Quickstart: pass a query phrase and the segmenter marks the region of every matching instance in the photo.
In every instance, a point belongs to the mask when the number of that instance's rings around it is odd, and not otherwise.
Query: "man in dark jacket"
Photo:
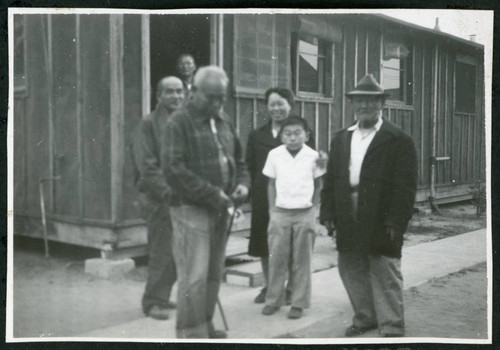
[[[378,327],[381,336],[404,336],[403,302],[402,298],[403,282],[400,266],[403,236],[412,214],[418,178],[416,149],[411,138],[390,122],[382,118],[382,109],[387,95],[371,74],[364,76],[353,91],[346,94],[353,106],[357,121],[354,125],[335,134],[331,142],[329,160],[321,198],[320,221],[331,233],[335,228],[337,246],[339,253],[339,272],[354,310],[353,324],[346,329],[345,336],[355,336]]]
[[[192,87],[194,74],[196,70],[196,64],[194,58],[191,54],[187,53],[183,53],[178,57],[176,66],[177,76],[182,80],[184,88],[184,93],[187,98],[190,92]]]
[[[148,279],[142,301],[142,305],[144,313],[155,319],[168,319],[168,308],[172,308],[176,305],[169,301],[172,287],[176,280],[176,271],[172,251],[172,231],[168,201],[170,191],[160,165],[160,148],[163,130],[169,117],[182,103],[184,96],[183,85],[180,79],[171,76],[164,78],[158,83],[156,96],[158,103],[156,109],[140,121],[133,135],[132,149],[133,161],[135,168],[135,184],[139,191],[139,199],[142,215],[147,223],[149,254],[149,264]]]
[[[181,108],[176,111],[167,124],[162,146],[162,166],[168,182],[172,189],[171,208],[174,254],[178,276],[178,287],[176,333],[179,338],[226,338],[225,332],[214,329],[212,321],[224,268],[227,234],[231,210],[239,203],[243,202],[248,195],[250,181],[240,143],[228,116],[222,112],[222,106],[226,96],[228,84],[227,74],[220,67],[210,66],[200,68],[194,78],[193,87],[188,100]]]

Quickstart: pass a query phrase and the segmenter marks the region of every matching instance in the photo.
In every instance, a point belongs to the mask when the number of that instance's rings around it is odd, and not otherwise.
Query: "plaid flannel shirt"
[[[171,116],[165,128],[161,154],[162,168],[172,191],[171,205],[176,206],[184,203],[217,208],[221,206],[221,200],[219,192],[224,187],[219,160],[218,148],[210,126],[210,117],[203,111],[197,110],[190,100]],[[250,187],[250,180],[240,142],[233,127],[230,123],[227,115],[222,114],[215,117],[215,123],[219,140],[223,147],[232,172],[228,194],[233,191],[237,184],[241,184]]]

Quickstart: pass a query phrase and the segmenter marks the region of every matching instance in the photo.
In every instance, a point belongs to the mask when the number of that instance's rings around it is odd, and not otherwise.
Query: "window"
[[[23,91],[26,89],[25,54],[25,34],[24,15],[14,15],[14,81],[14,91]]]
[[[455,108],[457,112],[474,114],[476,109],[476,66],[472,64],[458,61],[457,60],[455,70],[456,93]]]
[[[300,34],[294,33],[294,39],[295,45],[292,54],[295,59],[292,68],[295,91],[298,95],[312,95],[331,96],[332,91],[331,87],[332,81],[332,60],[333,44],[327,41],[311,35]]]
[[[281,15],[259,14],[234,15],[234,78],[235,90],[239,92],[262,93],[271,86],[290,87],[290,42],[288,17]]]
[[[388,100],[401,102],[407,105],[412,105],[413,85],[412,57],[411,46],[406,44],[402,41],[388,37],[387,39],[384,39],[382,69],[382,77],[381,82],[386,92],[390,93]]]

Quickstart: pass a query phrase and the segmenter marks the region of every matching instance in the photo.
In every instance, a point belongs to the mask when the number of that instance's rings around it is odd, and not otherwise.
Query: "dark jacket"
[[[198,205],[212,208],[219,208],[223,206],[219,192],[224,186],[219,160],[219,150],[210,126],[210,117],[203,111],[198,111],[191,101],[187,101],[184,105],[174,112],[166,126],[161,150],[162,154],[161,158],[163,171],[172,190],[171,205],[174,206],[184,204]],[[250,188],[250,182],[241,146],[235,131],[227,115],[222,114],[214,118],[216,124],[217,136],[227,159],[231,173],[231,177],[227,194],[231,193],[239,183]]]
[[[134,176],[134,183],[139,192],[138,200],[141,207],[142,216],[146,219],[155,209],[158,205],[164,203],[168,198],[170,192],[160,164],[160,148],[162,136],[162,131],[169,117],[168,111],[160,105],[150,114],[141,119],[132,135],[131,151]]]
[[[269,152],[282,144],[281,139],[273,137],[271,122],[258,128],[250,133],[246,149],[246,161],[252,184],[251,188],[251,203],[252,207],[251,226],[248,255],[263,257],[268,256],[267,233],[267,228],[269,220],[267,191],[268,179],[262,172],[264,166]],[[311,148],[314,148],[314,141],[312,134],[307,143]]]
[[[358,206],[358,221],[353,220],[352,211],[349,177],[350,147],[352,132],[344,129],[335,134],[331,142],[328,166],[324,181],[321,198],[320,221],[333,220],[337,231],[337,249],[342,252],[359,252],[369,254],[377,254],[400,258],[403,241],[403,234],[412,215],[418,179],[417,158],[416,150],[412,139],[392,123],[384,119],[382,126],[373,139],[364,158],[360,176]],[[394,240],[390,240],[386,230],[387,225],[395,227],[398,233]]]

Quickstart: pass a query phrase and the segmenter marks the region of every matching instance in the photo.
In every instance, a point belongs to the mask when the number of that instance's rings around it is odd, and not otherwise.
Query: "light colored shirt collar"
[[[378,132],[380,129],[383,123],[383,120],[380,114],[377,122],[373,128]],[[357,122],[357,123],[351,126],[346,130],[350,131],[353,131],[357,129],[359,129],[359,122]]]

